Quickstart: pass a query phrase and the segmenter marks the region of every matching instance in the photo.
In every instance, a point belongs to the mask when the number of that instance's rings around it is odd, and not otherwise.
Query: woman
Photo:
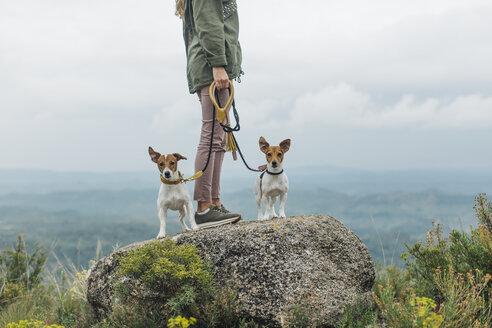
[[[203,175],[195,181],[194,198],[198,203],[197,212],[195,216],[198,227],[209,227],[238,221],[242,218],[239,214],[230,212],[221,204],[220,195],[220,177],[226,146],[226,134],[216,119],[213,123],[213,114],[214,108],[209,96],[209,86],[215,81],[218,91],[219,100],[221,104],[226,104],[229,94],[229,79],[238,78],[241,74],[241,48],[238,40],[239,24],[236,0],[176,0],[176,15],[183,20],[183,33],[187,58],[187,72],[188,84],[190,93],[197,93],[202,109],[202,126],[200,140],[195,161],[195,171],[203,170],[208,157],[212,125],[215,124],[212,150],[208,166]]]

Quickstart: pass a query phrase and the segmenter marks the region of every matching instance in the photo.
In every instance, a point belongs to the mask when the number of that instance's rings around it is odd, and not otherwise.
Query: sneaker
[[[221,204],[220,210],[225,213],[230,213],[230,211],[225,208],[223,204]]]
[[[223,204],[221,204],[220,210],[224,213],[228,213],[236,215],[241,217],[241,215],[237,213],[233,213],[229,211],[229,210],[225,208]]]
[[[238,214],[232,213],[226,213],[216,206],[215,205],[211,205],[208,212],[204,214],[195,213],[195,220],[199,228],[207,228],[214,227],[239,221],[242,217]]]

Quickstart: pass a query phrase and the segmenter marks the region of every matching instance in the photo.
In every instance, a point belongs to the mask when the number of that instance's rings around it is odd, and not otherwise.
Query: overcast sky
[[[249,161],[255,166],[265,161],[256,144],[261,134],[274,145],[286,138],[292,138],[292,148],[285,158],[291,166],[320,165],[375,169],[476,168],[492,167],[492,6],[491,0],[346,0],[342,1],[238,0],[241,27],[240,38],[243,49],[243,69],[246,74],[236,88],[236,100],[242,128],[237,137]],[[155,169],[146,153],[148,145],[164,153],[179,152],[188,157],[187,169],[191,170],[199,135],[201,112],[197,97],[188,93],[185,72],[185,59],[181,21],[174,16],[174,0],[147,1],[125,0],[0,0],[0,168],[101,171],[141,171]]]

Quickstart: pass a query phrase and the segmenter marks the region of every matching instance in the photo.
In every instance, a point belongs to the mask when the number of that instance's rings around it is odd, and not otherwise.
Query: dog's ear
[[[281,142],[279,146],[280,146],[281,149],[284,153],[288,151],[290,147],[291,141],[290,139],[285,139],[285,140]]]
[[[156,152],[152,149],[153,148],[149,146],[148,151],[152,161],[156,163],[157,163],[159,158],[161,155],[160,153]]]
[[[268,149],[270,146],[268,142],[261,136],[259,140],[259,146],[261,151],[265,153],[267,153]]]
[[[172,154],[176,159],[177,161],[182,160],[187,160],[187,158],[178,153],[174,153]]]

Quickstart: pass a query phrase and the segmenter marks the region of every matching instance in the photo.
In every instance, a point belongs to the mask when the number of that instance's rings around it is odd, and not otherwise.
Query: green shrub
[[[442,326],[447,328],[462,327],[489,328],[492,321],[492,311],[491,304],[487,301],[492,297],[490,289],[486,290],[488,285],[492,279],[490,274],[483,274],[479,270],[471,271],[464,275],[454,271],[452,266],[447,270],[436,270],[434,280],[436,284],[443,296],[444,300],[441,304],[439,310],[445,319]]]
[[[124,303],[130,303],[134,306],[138,306],[150,317],[156,317],[156,320],[167,322],[168,318],[180,315],[199,318],[204,304],[211,302],[213,298],[213,286],[214,280],[211,271],[199,255],[198,250],[194,245],[188,245],[176,246],[172,240],[166,240],[162,242],[157,241],[130,252],[125,256],[119,258],[120,265],[117,276],[121,279],[116,284],[116,291]],[[128,289],[133,287],[121,280],[129,279],[135,281],[141,281],[144,285],[140,293],[135,293]]]
[[[399,272],[386,268],[383,275],[377,278],[376,286],[373,291],[374,298],[380,310],[384,322],[391,327],[438,327],[442,328],[461,327],[489,327],[492,320],[492,310],[490,302],[492,295],[492,233],[491,229],[492,205],[486,198],[484,193],[476,197],[474,207],[479,223],[478,228],[472,229],[470,234],[454,230],[450,232],[449,237],[444,238],[441,225],[436,225],[429,231],[425,246],[420,242],[408,248],[408,252],[401,255],[406,262],[407,272]]]
[[[418,297],[409,290],[405,293],[397,294],[391,285],[385,287],[378,285],[379,293],[373,293],[374,299],[380,310],[385,323],[388,327],[397,328],[439,328],[444,318],[437,312],[437,305],[434,300],[426,297]]]
[[[425,246],[420,242],[408,248],[408,252],[402,255],[406,263],[406,267],[416,283],[415,287],[418,294],[432,298],[440,302],[444,300],[444,296],[442,292],[435,283],[434,276],[438,269],[448,271],[450,267],[456,272],[462,274],[466,279],[468,272],[477,270],[483,274],[492,274],[492,232],[489,228],[492,215],[492,203],[487,201],[484,193],[475,198],[475,204],[474,208],[479,222],[478,228],[472,229],[470,235],[464,232],[453,230],[446,239],[443,235],[441,224],[434,225],[433,229],[429,231]],[[492,287],[490,283],[484,288],[484,293],[488,294]]]
[[[397,293],[391,284],[385,286],[381,285],[377,286],[378,291],[372,293],[386,325],[395,328],[415,328],[419,327],[440,328],[472,327],[477,328],[488,328],[492,319],[492,311],[489,304],[483,296],[485,288],[492,278],[490,275],[483,275],[478,271],[468,273],[466,278],[461,274],[455,272],[452,267],[447,270],[437,270],[433,279],[437,289],[443,294],[442,302],[438,303],[430,298],[417,296],[411,286],[401,292]]]
[[[13,248],[0,251],[0,308],[12,303],[16,298],[24,294],[26,291],[36,287],[40,284],[42,271],[47,258],[47,250],[37,244],[34,245],[34,252],[29,255],[28,247],[25,243],[22,235],[18,235],[17,241]]]
[[[157,241],[130,252],[125,256],[119,258],[120,266],[118,274],[121,277],[128,277],[142,280],[145,283],[151,288],[157,290],[165,290],[172,294],[178,294],[183,286],[193,286],[197,288],[205,290],[210,289],[213,283],[212,274],[206,269],[204,261],[200,258],[197,248],[193,245],[188,245],[176,246],[172,240],[166,240],[162,242]]]

